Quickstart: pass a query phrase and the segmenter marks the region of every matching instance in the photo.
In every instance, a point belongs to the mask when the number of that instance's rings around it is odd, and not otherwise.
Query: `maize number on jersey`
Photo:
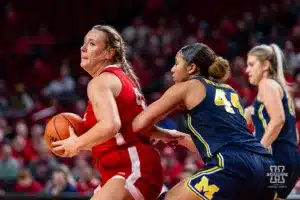
[[[238,95],[235,93],[230,93],[230,102],[227,98],[225,94],[224,90],[220,89],[216,89],[215,100],[215,104],[218,106],[224,106],[226,111],[229,113],[234,114],[235,114],[233,107],[237,108],[242,116],[244,116],[244,112],[243,108],[240,103]]]

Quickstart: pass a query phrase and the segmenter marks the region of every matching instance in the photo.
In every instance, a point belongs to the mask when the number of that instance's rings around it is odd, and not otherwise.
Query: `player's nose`
[[[173,74],[175,70],[175,66],[174,65],[171,69],[171,71]]]
[[[80,49],[82,52],[86,52],[86,46],[87,45],[83,44]]]

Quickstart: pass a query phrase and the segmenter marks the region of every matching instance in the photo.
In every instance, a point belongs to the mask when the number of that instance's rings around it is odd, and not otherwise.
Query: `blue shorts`
[[[186,186],[189,190],[201,199],[208,200],[252,200],[256,199],[273,200],[276,190],[270,187],[270,178],[266,175],[271,166],[274,165],[273,158],[269,155],[260,155],[241,149],[236,148],[234,149],[227,149],[217,154],[207,162],[206,167],[186,180]]]
[[[284,142],[276,142],[272,144],[272,152],[274,161],[279,173],[285,173],[286,176],[282,177],[281,180],[275,180],[274,188],[276,188],[277,189],[278,197],[285,199],[287,197],[294,187],[300,175],[300,155],[296,147]]]

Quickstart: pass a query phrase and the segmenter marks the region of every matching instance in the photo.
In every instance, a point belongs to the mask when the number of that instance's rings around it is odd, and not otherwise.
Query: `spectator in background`
[[[75,82],[73,78],[70,74],[70,72],[69,61],[65,59],[62,63],[60,70],[60,74],[58,78],[58,79],[51,81],[49,85],[43,89],[42,93],[46,96],[52,96],[58,99],[61,104],[64,105],[68,105],[71,103],[75,103]]]
[[[239,56],[236,56],[233,60],[231,70],[231,76],[228,80],[227,83],[232,87],[235,89],[242,99],[244,105],[248,105],[251,104],[254,99],[256,94],[255,90],[251,90],[247,81],[247,76],[245,71],[246,67],[245,59]]]
[[[72,185],[74,187],[76,187],[77,183],[71,171],[67,165],[63,164],[62,163],[59,167],[66,175],[68,183]]]
[[[74,176],[76,180],[80,179],[81,176],[82,178],[82,172],[84,169],[85,168],[89,167],[89,165],[87,161],[81,156],[79,154],[79,156],[75,158],[74,167],[72,169],[72,173]]]
[[[15,85],[15,90],[13,94],[9,96],[8,102],[8,108],[7,112],[4,113],[4,116],[9,117],[13,117],[11,116],[18,117],[22,117],[26,115],[33,109],[34,105],[34,103],[30,96],[25,90],[25,85],[21,83],[19,83]]]
[[[72,193],[76,192],[76,188],[68,182],[67,177],[67,176],[63,170],[62,169],[58,169],[56,170],[55,170],[50,181],[47,182],[46,187],[44,191],[47,195],[57,196],[59,195]]]
[[[55,44],[56,40],[54,36],[50,33],[46,24],[41,24],[38,31],[38,35],[35,36],[33,42],[33,44],[37,46],[38,48],[36,49],[40,52],[37,53],[41,53],[43,55],[47,55],[48,53],[47,51]]]
[[[57,168],[59,164],[55,158],[52,153],[50,153],[47,147],[43,141],[40,146],[38,150],[38,155],[39,155],[36,159],[32,160],[29,164],[29,168],[36,179],[38,181],[43,184],[45,184],[49,179],[50,178],[53,171],[53,170]]]
[[[293,43],[295,47],[295,48],[299,50],[300,48],[300,18],[298,14],[298,18],[296,24],[293,26],[292,31],[291,40]]]
[[[0,129],[1,133],[0,144],[1,145],[6,142],[8,142],[12,139],[14,135],[13,134],[13,128],[12,130],[11,125],[10,127],[6,118],[0,116]]]
[[[7,86],[5,80],[0,79],[0,114],[3,115],[8,109],[8,93]]]
[[[37,155],[35,154],[28,144],[25,137],[22,135],[16,135],[12,142],[13,155],[19,162],[21,166],[24,166],[28,164],[31,160],[35,159]]]
[[[37,57],[39,58],[35,58],[33,62],[29,63],[31,66],[29,70],[24,71],[24,75],[26,82],[27,87],[31,89],[31,91],[37,94],[51,81],[54,79],[54,69],[52,65],[48,63],[48,61],[44,58]],[[32,74],[38,74],[38,76],[36,76],[33,78],[32,79]]]
[[[287,72],[290,74],[299,73],[300,71],[300,53],[297,53],[295,50],[294,43],[293,45],[292,41],[286,41],[285,43],[285,47],[284,52],[287,63],[287,68],[288,66]]]
[[[12,4],[12,2],[11,4],[10,2],[6,4],[5,7],[5,15],[7,22],[7,24],[11,25],[15,25],[17,22],[17,13]]]
[[[22,120],[20,120],[16,122],[15,127],[15,131],[16,135],[19,135],[25,138],[29,137],[28,136],[28,127],[26,121]]]
[[[100,180],[94,176],[92,168],[88,166],[82,170],[81,176],[77,184],[77,188],[78,192],[82,193],[83,194],[89,195],[93,194],[94,190],[100,185]]]
[[[44,138],[43,137],[44,129],[42,125],[38,124],[34,124],[30,129],[30,133],[31,137],[28,141],[27,144],[31,150],[32,150],[35,155],[35,157],[38,157],[39,155],[39,149],[41,144],[42,146]]]
[[[32,49],[31,40],[30,34],[29,34],[27,29],[25,29],[24,31],[23,29],[23,34],[18,37],[14,42],[15,42],[13,50],[15,54],[20,56],[24,55],[28,55],[27,56],[31,53]]]
[[[37,194],[41,192],[42,190],[42,186],[39,182],[35,181],[31,174],[29,170],[25,169],[24,169],[19,172],[17,182],[15,189],[16,192],[22,193],[33,194]]]
[[[12,155],[12,149],[10,145],[9,144],[5,144],[2,148],[2,152],[0,162],[0,180],[11,181],[16,180],[18,173],[19,168],[20,166],[18,162]]]

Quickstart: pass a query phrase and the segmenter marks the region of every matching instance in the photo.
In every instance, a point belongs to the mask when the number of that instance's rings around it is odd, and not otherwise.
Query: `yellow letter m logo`
[[[208,182],[209,181],[207,177],[203,176],[201,179],[201,181],[195,185],[195,187],[200,193],[204,194],[204,195],[207,199],[212,200],[214,193],[219,191],[219,187],[218,187],[215,185],[209,185]]]

